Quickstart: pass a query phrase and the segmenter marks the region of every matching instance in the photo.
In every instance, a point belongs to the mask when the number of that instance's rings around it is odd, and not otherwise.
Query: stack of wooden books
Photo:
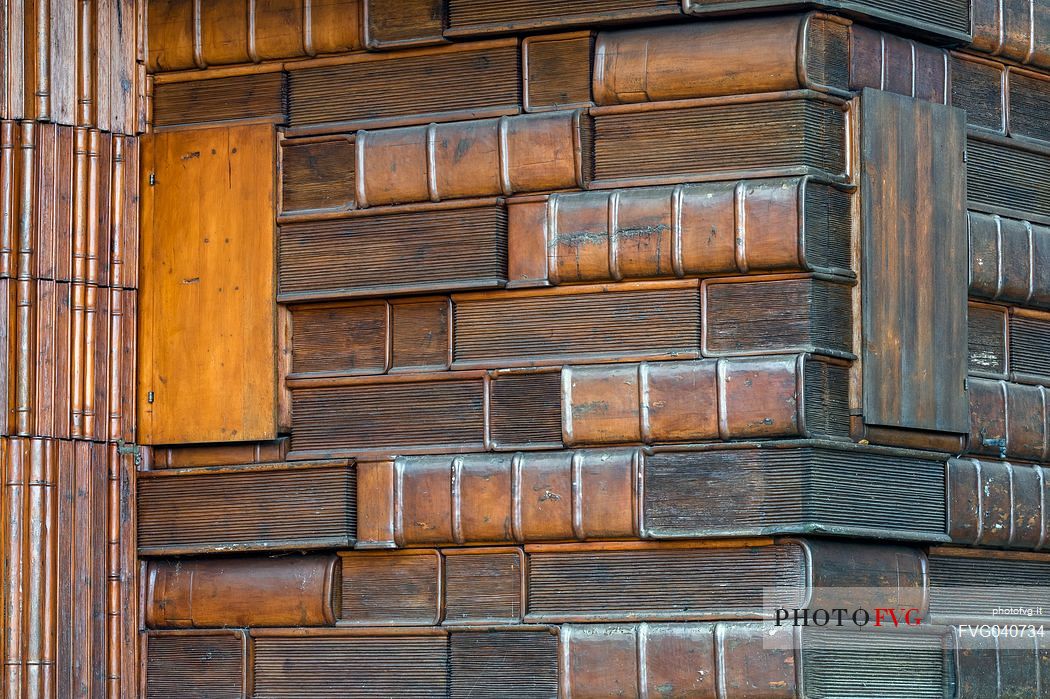
[[[278,2],[150,0],[147,14],[149,82],[141,167],[142,233],[137,442],[146,445],[136,484],[137,553],[140,559],[142,696],[261,697],[1033,697],[1047,694],[1050,609],[1050,461],[1050,9],[1043,0],[831,0],[797,4],[772,0],[286,0]]]

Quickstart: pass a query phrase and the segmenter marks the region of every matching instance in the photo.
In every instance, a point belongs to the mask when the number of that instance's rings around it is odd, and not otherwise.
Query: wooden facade
[[[684,697],[734,699],[876,696],[980,699],[1048,696],[1050,649],[1038,633],[1020,643],[972,633],[977,626],[1050,624],[1050,8],[1046,0],[659,0],[7,0],[0,15],[0,531],[3,697]],[[886,628],[784,623],[783,614],[840,607],[896,617]]]

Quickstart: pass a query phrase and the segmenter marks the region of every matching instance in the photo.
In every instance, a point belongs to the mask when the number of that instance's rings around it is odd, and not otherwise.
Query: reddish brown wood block
[[[271,442],[233,443],[225,444],[165,446],[150,447],[144,454],[148,459],[149,468],[143,470],[205,466],[225,466],[241,464],[257,464],[284,461],[287,454],[288,437]]]
[[[214,77],[209,72],[198,78],[180,82],[158,82],[154,89],[152,119],[153,126],[162,127],[235,121],[264,121],[282,124],[287,123],[287,78],[285,72],[272,71]]]
[[[338,597],[337,558],[331,555],[308,556],[187,559],[153,561],[148,564],[146,572],[146,624],[151,628],[250,627],[269,626],[321,626],[335,624]]]
[[[1050,227],[1014,219],[972,211],[968,213],[970,250],[970,294],[977,297],[1050,309]]]
[[[971,47],[982,52],[1042,68],[1050,68],[1050,10],[1038,0],[973,0],[972,7],[973,36]]]
[[[966,545],[1041,550],[1046,547],[1050,533],[1050,516],[1045,509],[1050,495],[1050,478],[1042,466],[983,459],[950,459],[948,465],[949,533],[954,543]]]
[[[526,557],[520,548],[443,549],[444,573],[444,624],[517,624],[521,622],[525,606],[525,581]]]
[[[1050,399],[1047,387],[1026,385],[999,380],[971,378],[969,382],[970,422],[970,435],[967,449],[969,453],[1001,458],[1013,458],[1038,462],[1050,460],[1050,411],[1047,406]]]
[[[525,37],[522,42],[522,68],[524,76],[523,97],[524,110],[531,112],[593,105],[591,93],[592,57],[594,45],[594,34],[591,30],[572,33]]]
[[[846,369],[835,364],[824,364],[804,354],[785,357],[707,360],[584,367],[566,367],[562,372],[563,436],[566,445],[601,444],[640,442],[698,441],[748,438],[752,439],[836,433],[841,428],[845,403]],[[810,390],[825,396],[820,406],[806,396]],[[679,415],[712,416],[709,420],[682,421]]]
[[[402,47],[445,43],[442,33],[446,23],[446,0],[406,0],[396,3],[391,3],[380,0],[364,0],[363,5],[364,46],[372,50],[398,49]]]
[[[441,623],[444,609],[443,586],[444,572],[442,556],[435,549],[409,552],[340,552],[341,580],[341,604],[338,615],[340,624],[364,626],[401,625],[431,625]]]
[[[165,699],[172,696],[205,696],[217,699],[243,699],[248,696],[250,684],[250,671],[249,662],[251,641],[243,630],[214,630],[210,631],[148,631],[144,637],[144,674],[142,695],[150,699]]]

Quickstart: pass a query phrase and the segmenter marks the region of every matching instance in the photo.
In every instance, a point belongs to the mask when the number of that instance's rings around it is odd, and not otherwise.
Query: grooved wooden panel
[[[445,634],[406,635],[334,635],[310,637],[261,636],[254,639],[253,671],[254,677],[254,698],[297,698],[305,696],[335,696],[359,699],[402,696],[442,699],[448,696],[447,662],[449,657]]]
[[[973,209],[1024,218],[1045,223],[1050,222],[1050,150],[1045,147],[1027,146],[1014,139],[1003,139],[986,136],[971,135],[967,141],[967,205]]]
[[[154,88],[152,122],[157,127],[241,120],[263,120],[283,124],[286,120],[286,78],[284,72],[269,72],[245,75],[159,84]]]
[[[1007,368],[1007,314],[1005,308],[971,304],[968,309],[968,348],[969,360],[968,367],[970,372],[982,372],[997,375],[1005,375]]]
[[[858,91],[865,87],[880,89],[907,96],[943,104],[949,101],[948,51],[883,31],[879,31],[857,24],[849,26],[849,88]]]
[[[895,538],[945,539],[945,509],[944,461],[868,451],[804,447],[795,449],[740,449],[687,452],[661,452],[646,456],[644,470],[644,530],[647,537],[687,537],[820,531]],[[884,484],[891,481],[902,487],[887,489]]]
[[[526,559],[519,549],[497,549],[486,554],[485,549],[463,550],[476,552],[459,554],[453,549],[445,552],[445,623],[519,623],[523,614],[523,571]]]
[[[705,355],[751,354],[769,352],[804,351],[836,355],[849,355],[852,351],[852,327],[850,289],[847,285],[818,279],[808,278],[776,281],[749,281],[740,279],[725,283],[705,283],[703,296],[704,322],[703,350]]]
[[[680,288],[640,287],[629,290],[590,288],[583,293],[519,292],[492,295],[455,297],[453,367],[502,367],[529,364],[546,364],[590,358],[697,355],[699,348],[700,302],[697,289],[691,285]]]
[[[524,699],[538,699],[558,696],[558,635],[549,629],[531,631],[504,630],[483,632],[452,632],[449,642],[451,684],[449,696],[458,699],[490,698],[495,699],[511,696]]]
[[[191,443],[274,439],[277,427],[275,306],[274,300],[275,133],[271,124],[160,132],[143,138],[142,264],[155,273],[143,276],[139,301],[141,336],[138,391],[139,440],[146,444]]]
[[[529,110],[562,108],[566,106],[587,105],[592,102],[591,88],[592,54],[594,42],[593,36],[590,32],[583,34],[557,35],[526,38],[523,42],[525,81],[525,106]]]
[[[379,301],[334,306],[330,304],[292,307],[292,373],[335,372],[349,374],[382,374],[387,367],[388,305]]]
[[[966,334],[967,243],[965,238],[964,113],[960,110],[866,89],[861,97],[861,187],[865,190],[863,218],[863,417],[865,424],[960,433],[966,431],[967,409],[964,381],[967,367],[966,347],[958,340]]]
[[[243,631],[225,631],[221,632],[154,632],[146,635],[145,680],[145,696],[149,699],[169,699],[174,696],[216,699],[240,699],[247,696],[245,683],[246,645]]]
[[[506,213],[497,204],[464,208],[447,208],[351,217],[343,219],[281,225],[279,240],[279,301],[348,296],[377,295],[393,292],[501,286],[506,277]]]
[[[534,551],[529,554],[526,619],[535,621],[654,619],[673,617],[705,618],[722,617],[759,617],[763,606],[763,588],[784,588],[784,603],[788,607],[806,583],[806,566],[802,547],[786,544],[744,549],[662,549],[615,551]],[[735,582],[730,586],[723,584],[728,578]]]
[[[520,57],[516,40],[444,49],[424,50],[418,53],[353,58],[341,64],[293,69],[289,71],[289,103],[290,125],[294,127],[328,124],[375,126],[407,118],[416,123],[425,123],[435,118],[488,110],[513,114],[519,109],[521,88]]]
[[[504,449],[525,448],[546,445],[561,446],[561,431],[560,372],[551,372],[501,376],[490,383],[490,423],[491,437],[495,447]]]
[[[622,21],[634,19],[669,18],[680,16],[680,0],[570,0],[531,0],[523,3],[516,0],[449,0],[449,25],[448,36],[467,36],[525,30],[551,26],[569,26],[599,22]]]
[[[929,556],[930,596],[930,617],[935,623],[956,622],[964,620],[993,621],[999,616],[1028,623],[1050,619],[1050,595],[1045,584],[1050,568],[1050,556],[1043,554],[1006,553],[951,549],[933,549]],[[1031,609],[1032,614],[1003,612],[998,614],[994,611],[1000,608]],[[1009,603],[1001,602],[1005,591],[1009,597]]]
[[[1050,117],[1045,106],[1050,102],[1050,80],[1046,76],[1011,69],[1008,74],[1009,131],[1011,135],[1044,140],[1050,139]]]
[[[951,81],[951,105],[966,110],[966,119],[968,124],[1001,132],[1005,130],[1005,110],[1003,100],[1003,66],[982,60],[975,60],[963,54],[953,53],[950,61]]]
[[[137,517],[139,554],[147,554],[268,549],[295,549],[347,546],[354,536],[356,513],[354,469],[345,464],[313,468],[277,470],[250,469],[159,471],[157,476],[140,477],[137,487]]]
[[[1016,375],[1021,374],[1038,379],[1041,383],[1050,383],[1050,315],[1023,314],[1015,313],[1010,316],[1009,345],[1009,356],[1011,372]]]
[[[388,0],[364,0],[365,30],[365,44],[367,48],[375,50],[393,49],[408,46],[443,42],[442,34],[445,24],[446,4],[445,0],[403,0],[393,3]]]
[[[642,180],[678,181],[718,177],[723,180],[741,172],[790,175],[811,173],[839,177],[845,174],[845,120],[842,108],[836,104],[814,99],[779,99],[772,101],[651,109],[642,108],[634,113],[594,113],[594,178],[601,182],[630,182]],[[698,147],[697,133],[703,133],[702,147]],[[794,134],[795,138],[785,139],[784,133]]]
[[[403,448],[435,447],[443,445],[482,448],[484,439],[483,386],[481,379],[456,379],[441,381],[360,383],[328,387],[296,388],[292,390],[293,418],[292,447],[294,451],[330,451],[349,452],[380,449],[395,451]]]
[[[435,550],[415,553],[345,552],[340,554],[342,581],[341,607],[339,613],[340,622],[357,625],[424,625],[441,623],[441,557]]]
[[[353,209],[355,202],[355,150],[353,140],[345,137],[335,137],[326,140],[282,141],[281,148],[282,213],[316,210],[340,210]]]
[[[451,350],[450,323],[451,307],[448,298],[435,299],[423,299],[391,304],[391,320],[392,370],[403,371],[429,369],[445,369],[449,367]]]

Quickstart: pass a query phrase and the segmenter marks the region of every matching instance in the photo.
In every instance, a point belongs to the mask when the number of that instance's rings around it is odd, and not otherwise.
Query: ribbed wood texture
[[[747,171],[784,174],[823,173],[834,177],[844,174],[844,156],[845,120],[840,106],[816,100],[791,99],[777,101],[645,111],[633,114],[603,114],[594,116],[594,135],[595,147],[594,176],[596,180],[626,181],[675,176],[684,180],[709,178],[714,175]],[[703,148],[697,148],[696,133],[704,133]],[[783,133],[796,133],[796,138],[784,140]]]
[[[404,555],[376,553],[343,553],[340,557],[342,576],[341,606],[339,616],[341,622],[359,625],[423,625],[440,623],[441,561],[436,551]]]
[[[643,527],[649,537],[676,537],[821,532],[900,538],[943,540],[945,529],[945,488],[942,461],[857,450],[834,450],[807,447],[791,449],[738,449],[711,451],[658,453],[646,456],[644,471],[645,494]]]
[[[138,486],[138,543],[140,554],[175,553],[198,551],[319,548],[346,545],[352,542],[356,517],[354,469],[345,464],[299,470],[250,470],[215,473],[200,472],[140,479]]]
[[[1003,133],[1005,126],[1005,113],[1002,97],[1003,70],[1000,66],[984,61],[974,60],[962,54],[953,54],[950,62],[951,80],[951,104],[966,110],[968,124]]]
[[[969,207],[994,213],[1015,214],[1035,221],[1050,222],[1050,153],[1013,145],[1002,140],[988,140],[971,136],[967,144],[967,194]]]
[[[561,413],[560,390],[561,377],[559,372],[521,374],[500,376],[490,384],[490,421],[491,437],[495,446],[503,449],[524,448],[547,445],[561,446]]]
[[[450,698],[487,698],[496,699],[509,696],[534,699],[558,696],[558,636],[546,630],[524,631],[457,632],[449,636]]]
[[[526,620],[560,621],[586,619],[607,620],[626,620],[638,618],[755,618],[761,614],[764,588],[784,588],[784,604],[790,607],[804,584],[806,573],[802,549],[794,545],[775,545],[748,550],[720,549],[683,549],[616,551],[532,552],[529,557]],[[727,587],[723,581],[731,577],[735,584]]]
[[[970,372],[993,374],[997,376],[1005,375],[1007,367],[1006,360],[1007,351],[1006,342],[1007,315],[1004,309],[993,307],[970,304],[968,311],[968,347]]]
[[[700,298],[694,287],[678,289],[641,289],[625,291],[614,290],[592,293],[472,298],[463,297],[455,301],[453,366],[459,368],[515,366],[524,363],[550,364],[593,357],[599,358],[694,355],[699,351]]]
[[[1050,383],[1050,316],[1039,317],[1015,314],[1010,316],[1009,355],[1011,372],[1036,378],[1043,383]]]
[[[511,0],[449,0],[449,35],[455,36],[460,35],[466,36],[534,28],[553,25],[570,26],[584,23],[652,18],[671,18],[680,15],[680,0],[570,0],[531,0],[525,4]]]
[[[443,209],[346,218],[337,220],[281,225],[278,249],[279,273],[279,300],[370,295],[393,291],[417,291],[498,286],[506,279],[506,226],[504,210],[496,205],[468,208]]]
[[[517,550],[445,556],[445,623],[519,623],[523,615],[522,600],[524,558]],[[459,645],[461,649],[482,645],[486,642],[480,637],[472,643]],[[455,656],[457,645],[453,642],[453,663],[457,662]],[[472,661],[461,658],[460,663],[468,664]],[[497,648],[500,644],[500,639],[493,637]],[[532,646],[527,645],[522,648],[527,652]],[[507,637],[504,642],[513,641]]]
[[[1042,555],[979,553],[953,550],[934,550],[929,557],[930,593],[930,618],[936,622],[973,620],[991,623],[999,616],[1028,619],[1025,624],[1050,618],[1050,596],[1045,585],[1050,569],[1050,557]],[[1000,608],[1026,610],[1032,607],[1032,615],[1024,611],[1019,613],[995,612]]]
[[[355,201],[355,156],[354,141],[344,137],[336,137],[330,140],[300,142],[289,140],[282,143],[281,155],[282,213],[316,210],[341,210],[353,208]]]
[[[591,90],[592,54],[594,41],[591,35],[565,37],[559,36],[531,38],[524,45],[526,68],[526,89],[525,100],[528,110],[551,109],[566,106],[590,104],[592,100]]]
[[[290,70],[289,89],[290,124],[294,127],[331,123],[373,125],[399,118],[424,124],[436,115],[448,115],[486,109],[515,113],[521,102],[520,55],[514,42],[505,45],[483,48],[452,49],[418,56],[410,55],[359,61],[336,65]]]
[[[437,447],[448,445],[481,447],[484,435],[483,388],[481,380],[463,380],[429,382],[360,384],[322,388],[301,388],[292,390],[293,423],[292,450],[353,452],[364,450],[397,450],[408,447]],[[406,413],[405,406],[414,406]]]
[[[405,636],[389,635],[377,636],[356,635],[340,637],[261,637],[254,640],[254,698],[296,698],[307,696],[333,696],[360,698],[406,696],[441,699],[448,697],[447,640],[443,635]]]
[[[174,696],[216,699],[240,699],[247,694],[244,686],[245,642],[242,631],[232,631],[219,633],[151,633],[146,636],[145,682],[146,696],[150,699],[168,699]]]
[[[733,283],[704,284],[704,353],[711,355],[750,354],[769,352],[804,351],[841,356],[852,352],[852,334],[850,289],[847,285],[815,279],[795,279],[779,281],[737,281]]]
[[[286,120],[286,78],[283,72],[262,73],[174,83],[163,83],[155,87],[153,98],[153,126],[164,126],[240,120],[265,120],[283,124]]]
[[[332,371],[344,373],[376,374],[385,372],[387,359],[388,306],[381,302],[344,306],[298,307],[292,308],[292,372],[299,373]]]
[[[1050,139],[1050,119],[1047,115],[1046,105],[1050,100],[1050,79],[1040,75],[1010,70],[1008,86],[1009,122],[1011,135],[1044,140]]]

